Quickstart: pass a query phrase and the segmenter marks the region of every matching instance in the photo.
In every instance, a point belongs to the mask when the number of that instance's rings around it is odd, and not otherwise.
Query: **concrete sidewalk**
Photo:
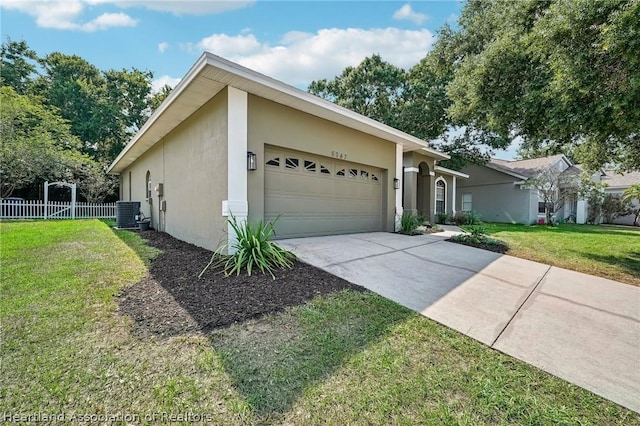
[[[283,240],[277,243],[295,252],[300,259],[377,293],[486,344],[640,413],[640,288],[597,277],[444,241],[447,236],[441,233],[411,237],[392,233],[367,233]]]

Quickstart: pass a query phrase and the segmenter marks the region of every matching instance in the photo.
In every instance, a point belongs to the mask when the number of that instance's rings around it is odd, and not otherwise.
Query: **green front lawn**
[[[96,220],[0,223],[1,240],[0,313],[2,322],[0,404],[4,415],[63,414],[68,422],[80,415],[117,416],[112,424],[169,422],[171,415],[210,420],[215,424],[540,424],[640,425],[640,415],[494,350],[369,292],[344,291],[277,314],[204,334],[187,334],[170,338],[133,336],[131,318],[119,316],[115,296],[125,286],[133,284],[146,275],[148,262],[156,253],[131,232],[111,230],[107,224]]]
[[[509,244],[508,254],[518,257],[607,278],[634,285],[640,286],[640,229],[621,227],[566,224],[551,227],[543,225],[530,226],[492,223],[487,225],[487,234]]]

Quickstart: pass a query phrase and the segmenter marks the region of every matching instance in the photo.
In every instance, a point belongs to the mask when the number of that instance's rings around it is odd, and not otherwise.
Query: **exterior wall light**
[[[257,168],[257,155],[254,153],[249,151],[247,154],[247,170],[251,171],[255,171]]]
[[[400,182],[398,178],[394,178],[393,182],[393,186],[395,190],[401,189],[400,188]]]

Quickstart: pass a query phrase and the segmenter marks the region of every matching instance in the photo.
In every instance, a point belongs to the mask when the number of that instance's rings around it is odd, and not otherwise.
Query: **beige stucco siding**
[[[537,216],[537,194],[514,183],[519,179],[482,166],[470,165],[461,170],[471,178],[457,180],[456,197],[457,202],[456,209],[461,211],[462,195],[469,192],[472,196],[472,210],[480,215],[482,220],[490,222],[523,223],[532,223]]]
[[[226,221],[221,212],[222,201],[226,199],[227,187],[227,92],[223,91],[183,122],[121,174],[122,180],[126,183],[130,170],[132,177],[132,201],[142,200],[142,211],[146,216],[152,215],[154,228],[167,232],[180,239],[208,249],[215,249],[225,236]],[[163,196],[159,196],[157,192],[152,190],[152,205],[145,201],[144,186],[147,169],[150,173],[153,189],[160,183],[164,184]],[[162,201],[166,201],[166,211],[162,212],[160,206]]]
[[[209,249],[215,249],[221,243],[226,231],[226,218],[222,216],[222,201],[227,198],[227,92],[223,91],[194,114],[165,138],[165,198],[167,202],[167,208],[163,230],[178,238]]]
[[[248,174],[249,219],[264,219],[264,164],[265,158],[264,145],[292,149],[330,158],[342,155],[348,161],[383,169],[382,183],[385,227],[387,231],[394,231],[395,195],[391,180],[395,174],[395,144],[293,109],[253,95],[249,95],[248,106],[248,149],[258,155],[258,169]]]
[[[163,161],[163,149],[161,141],[146,152],[133,164],[121,173],[121,184],[124,180],[126,187],[125,196],[120,199],[125,200],[130,200],[125,197],[129,187],[129,176],[131,176],[131,186],[130,201],[141,201],[141,212],[147,217],[152,218],[154,228],[158,226],[158,196],[153,190],[151,203],[147,201],[146,190],[146,173],[150,172],[151,185],[153,189],[160,182],[162,182],[164,174]]]

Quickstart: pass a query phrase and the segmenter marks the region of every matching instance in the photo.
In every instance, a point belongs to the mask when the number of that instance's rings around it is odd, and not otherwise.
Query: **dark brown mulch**
[[[469,241],[454,240],[449,238],[444,241],[446,241],[463,245],[469,246],[486,250],[502,254],[506,254],[508,250],[508,246],[500,244],[476,243]]]
[[[355,285],[312,266],[298,261],[292,269],[279,270],[275,273],[276,279],[258,272],[248,276],[244,273],[227,277],[211,268],[198,280],[198,275],[209,261],[212,252],[179,240],[165,233],[154,231],[146,231],[139,234],[150,245],[163,251],[152,261],[149,274],[140,282],[123,290],[118,296],[119,312],[133,317],[135,333],[145,335],[172,336],[190,332],[207,332],[215,328],[281,311],[290,306],[300,305],[318,296],[325,295],[345,289],[364,291],[362,287]]]

